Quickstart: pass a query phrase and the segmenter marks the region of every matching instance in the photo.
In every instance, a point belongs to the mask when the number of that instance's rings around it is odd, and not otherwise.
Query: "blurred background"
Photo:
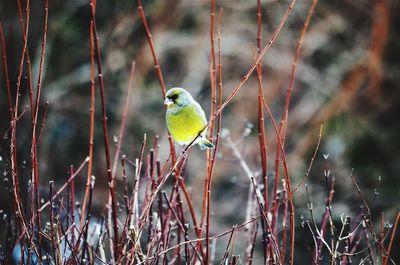
[[[393,0],[337,0],[318,3],[303,44],[290,109],[285,149],[294,186],[298,184],[304,175],[318,139],[320,124],[325,125],[320,148],[307,182],[317,211],[324,211],[325,181],[323,174],[323,154],[329,154],[327,165],[336,180],[335,196],[333,210],[336,214],[357,215],[361,203],[350,178],[352,170],[376,217],[383,211],[388,221],[392,222],[399,207],[400,189],[400,2]],[[89,29],[90,15],[88,1],[74,0],[67,1],[51,0],[50,5],[41,102],[41,118],[47,100],[49,105],[39,151],[40,170],[44,198],[50,178],[59,186],[67,179],[70,165],[79,166],[88,154],[90,87]],[[163,98],[142,24],[137,13],[135,1],[110,1],[98,0],[96,14],[101,46],[111,141],[117,135],[132,61],[137,63],[129,108],[126,135],[121,149],[132,161],[138,156],[144,135],[151,147],[156,135],[160,136],[161,151],[158,157],[163,161],[167,159],[169,150],[164,119]],[[210,84],[209,71],[210,49],[210,1],[192,0],[173,1],[160,0],[143,2],[167,87],[181,86],[187,88],[210,115]],[[252,65],[253,59],[251,44],[256,44],[257,25],[256,20],[257,0],[216,0],[217,19],[220,23],[224,98],[228,95]],[[266,98],[277,120],[281,119],[296,45],[311,1],[299,0],[278,38],[262,61],[264,72],[263,78]],[[224,231],[233,225],[244,221],[244,202],[247,198],[249,182],[245,175],[232,158],[230,149],[222,139],[213,186],[214,232]],[[257,129],[257,77],[253,75],[223,112],[223,126],[227,130],[253,172],[260,172],[259,151]],[[11,85],[15,87],[23,43],[16,1],[0,1],[0,14],[4,29]],[[103,214],[108,190],[104,156],[99,95],[96,90],[95,154],[94,173],[96,177],[94,208],[98,215]],[[200,212],[207,157],[196,146],[192,151],[185,178],[194,200]],[[36,81],[40,56],[44,1],[32,1],[28,46],[33,67],[33,76]],[[264,45],[269,41],[287,8],[289,1],[262,1],[262,33]],[[19,158],[30,165],[30,117],[25,113],[18,124]],[[9,124],[8,107],[4,76],[0,76],[0,133],[6,137]],[[274,168],[276,140],[270,120],[266,118],[267,135],[271,181]],[[9,141],[3,136],[0,145],[0,166],[4,171],[9,155]],[[308,214],[303,189],[294,198],[298,213]],[[25,68],[21,92],[21,112],[29,103]],[[76,182],[78,200],[83,198],[84,174]],[[22,178],[29,175],[29,165],[22,170]],[[4,208],[9,198],[1,199],[0,207]],[[134,167],[130,166],[127,171],[132,175]],[[399,254],[394,252],[394,260],[399,260]]]

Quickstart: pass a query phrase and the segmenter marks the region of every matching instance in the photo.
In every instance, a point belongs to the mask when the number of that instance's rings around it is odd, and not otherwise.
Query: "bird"
[[[207,120],[204,111],[198,102],[196,102],[188,91],[180,87],[173,87],[166,92],[164,104],[167,106],[166,115],[166,123],[169,131],[175,141],[181,145],[187,145],[194,141],[194,144],[198,144],[201,150],[208,149],[213,149],[214,145],[207,139],[206,135],[207,128],[206,130]]]

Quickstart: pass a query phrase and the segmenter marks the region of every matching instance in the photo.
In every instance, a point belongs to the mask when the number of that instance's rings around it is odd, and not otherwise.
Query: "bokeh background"
[[[322,170],[323,154],[329,154],[328,166],[336,179],[336,191],[333,210],[336,214],[357,215],[361,203],[350,179],[352,169],[375,215],[385,212],[385,217],[392,222],[400,203],[400,2],[393,0],[337,0],[318,3],[303,44],[290,111],[286,142],[286,149],[293,182],[297,184],[303,176],[317,141],[320,124],[324,124],[321,146],[308,181],[313,199],[317,202],[316,211],[322,211],[324,206],[325,184]],[[53,178],[59,186],[67,177],[70,164],[77,166],[86,158],[88,150],[90,87],[89,29],[90,15],[88,2],[79,0],[64,1],[52,0],[50,4],[42,93],[42,111],[46,101],[50,101],[39,151],[42,192],[46,198],[48,181]],[[96,14],[102,54],[111,139],[118,133],[131,62],[136,61],[135,78],[129,107],[127,129],[122,150],[132,161],[137,157],[145,133],[150,146],[156,135],[160,136],[161,151],[159,158],[164,161],[168,155],[163,100],[143,28],[136,10],[135,1],[110,1],[98,0]],[[167,87],[180,86],[187,88],[210,114],[210,99],[209,58],[210,54],[210,1],[191,0],[173,1],[143,1],[143,3]],[[257,0],[216,0],[217,16],[221,26],[224,97],[228,95],[253,63],[252,45],[256,43],[256,18]],[[296,44],[311,1],[298,0],[290,17],[276,41],[263,59],[265,95],[276,118],[281,118]],[[214,232],[227,230],[234,224],[243,222],[249,183],[241,169],[232,159],[229,149],[222,140],[221,152],[216,168],[213,190]],[[257,130],[257,80],[254,74],[223,112],[223,127],[227,129],[252,170],[258,173],[260,169]],[[16,1],[0,1],[0,14],[5,32],[11,84],[14,88],[23,44],[18,18]],[[103,212],[108,190],[102,139],[100,101],[97,92],[96,103],[95,154],[94,173],[96,177],[94,208],[98,215]],[[40,54],[44,1],[31,1],[31,19],[28,44],[36,80]],[[194,147],[186,174],[186,182],[196,203],[200,206],[206,167],[205,154]],[[262,26],[263,44],[267,43],[287,8],[288,1],[263,0]],[[23,115],[19,124],[19,159],[29,162],[30,142],[30,115]],[[9,127],[8,110],[4,77],[0,76],[0,132],[3,136]],[[266,119],[271,177],[273,172],[275,137],[270,121]],[[294,198],[298,213],[307,212],[304,191],[300,190]],[[8,139],[2,138],[0,148],[2,162],[8,158]],[[28,104],[26,79],[22,79],[21,107]],[[83,198],[84,176],[76,180],[78,200]],[[6,207],[9,197],[4,195],[0,203],[0,207]],[[399,261],[399,254],[393,251],[395,260]],[[28,165],[24,174],[29,177]]]

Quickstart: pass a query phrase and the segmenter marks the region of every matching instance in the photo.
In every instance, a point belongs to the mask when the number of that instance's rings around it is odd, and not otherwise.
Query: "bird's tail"
[[[198,143],[199,146],[201,150],[209,149],[213,149],[214,147],[214,146],[206,137],[202,137]]]

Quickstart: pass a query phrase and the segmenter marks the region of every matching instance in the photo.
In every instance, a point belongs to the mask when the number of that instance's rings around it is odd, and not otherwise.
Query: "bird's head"
[[[175,88],[172,88],[167,91],[164,103],[168,107],[184,106],[191,103],[193,99],[189,92],[182,88],[178,87],[173,87]]]

